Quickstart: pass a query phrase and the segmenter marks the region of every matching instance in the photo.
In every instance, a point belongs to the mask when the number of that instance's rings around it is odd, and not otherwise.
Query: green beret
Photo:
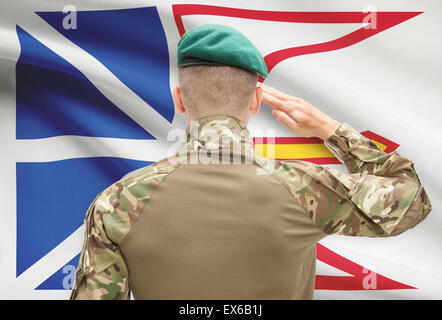
[[[227,26],[215,24],[208,24],[195,28],[185,33],[178,43],[177,54],[177,62],[179,68],[195,65],[231,65],[253,71],[259,74],[265,79],[268,75],[267,68],[264,59],[258,50],[246,36],[235,29]]]

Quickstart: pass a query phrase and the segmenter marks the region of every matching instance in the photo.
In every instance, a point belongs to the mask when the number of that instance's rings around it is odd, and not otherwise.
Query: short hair
[[[181,97],[188,113],[195,119],[211,115],[224,114],[238,117],[250,104],[256,87],[258,76],[255,72],[237,67],[225,65],[196,65],[179,68],[178,75],[181,92]]]

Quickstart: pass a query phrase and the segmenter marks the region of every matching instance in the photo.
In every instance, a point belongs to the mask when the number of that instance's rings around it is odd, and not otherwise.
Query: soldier
[[[413,227],[423,220],[433,208],[412,163],[395,151],[387,154],[345,122],[339,123],[307,102],[256,82],[259,74],[264,78],[268,75],[265,62],[257,49],[244,35],[232,28],[220,25],[205,25],[188,31],[178,43],[179,86],[172,89],[177,113],[185,113],[188,123],[186,138],[174,156],[129,173],[96,196],[85,215],[86,234],[71,299],[128,299],[131,291],[135,299],[312,299],[315,279],[316,243],[328,235],[379,237],[395,236]],[[325,144],[348,168],[349,174],[301,160],[281,161],[259,157],[254,153],[252,137],[246,126],[250,115],[258,113],[262,99],[272,107],[273,116],[297,135],[322,138]]]

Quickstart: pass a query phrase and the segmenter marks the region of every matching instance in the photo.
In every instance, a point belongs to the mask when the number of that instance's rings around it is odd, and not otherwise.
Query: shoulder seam
[[[257,162],[255,162],[256,164],[267,172],[277,181],[284,186],[288,193],[289,193],[290,197],[294,199],[299,205],[305,212],[305,210],[299,202],[298,200],[292,193],[289,186],[288,185],[284,180],[277,177],[273,172],[269,172],[269,171],[263,168],[265,167],[261,165]],[[274,161],[278,161],[280,162],[282,161],[276,160]]]
[[[270,172],[265,169],[263,170],[266,170],[271,175],[273,176],[275,180],[276,180],[285,187],[289,194],[292,199],[294,199],[299,206],[303,211],[307,218],[309,218],[312,223],[323,233],[326,235],[329,235],[323,231],[313,220],[309,215],[307,211],[302,205],[298,199],[291,191],[286,181],[285,181],[281,178],[277,177],[273,172]],[[256,164],[262,168],[265,166],[262,166],[258,163]],[[282,163],[283,161],[276,160],[274,161],[278,161]]]
[[[182,164],[182,162],[179,162],[174,169],[161,179],[152,195],[149,198],[146,203],[146,204],[143,205],[137,213],[133,223],[135,226],[135,224],[139,217],[141,213],[148,204],[152,198],[156,195],[160,185],[167,177],[178,169]],[[118,246],[120,246],[123,242],[132,229],[133,227],[132,225],[131,227],[127,233],[124,236],[119,243]]]

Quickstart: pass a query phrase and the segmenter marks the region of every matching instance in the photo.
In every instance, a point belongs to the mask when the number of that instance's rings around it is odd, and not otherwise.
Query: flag
[[[10,1],[1,3],[0,48],[1,190],[2,213],[0,259],[0,299],[67,299],[71,289],[84,235],[83,222],[87,208],[97,194],[129,172],[166,157],[177,143],[173,139],[172,128],[186,129],[185,117],[174,112],[170,88],[177,85],[176,44],[186,31],[205,23],[219,23],[234,27],[249,37],[263,54],[269,71],[268,79],[258,79],[289,94],[305,99],[340,122],[348,122],[385,152],[397,151],[412,160],[433,205],[433,210],[427,219],[415,228],[395,237],[382,239],[328,236],[317,244],[315,299],[439,299],[442,282],[439,219],[437,214],[441,207],[441,102],[441,3],[437,1],[372,1],[332,2],[324,0],[301,2],[277,0],[271,2],[251,1],[126,1],[120,4],[110,1],[68,1],[46,2],[34,0],[23,3]],[[274,154],[277,159],[300,159],[346,172],[345,166],[316,138],[298,137],[275,121],[268,106],[263,105],[261,112],[250,120],[249,127],[254,136],[255,151],[264,156]]]

